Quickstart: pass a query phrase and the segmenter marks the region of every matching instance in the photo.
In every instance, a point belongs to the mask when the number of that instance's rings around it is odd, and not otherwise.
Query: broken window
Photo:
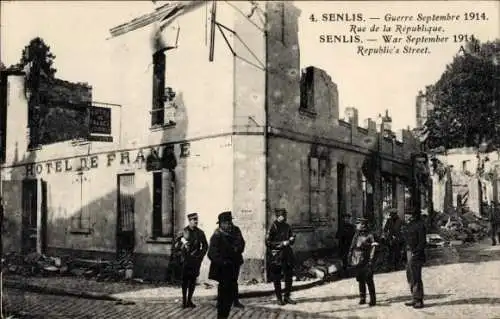
[[[394,203],[394,178],[391,176],[383,176],[382,179],[382,209],[385,210],[385,209],[393,207]]]
[[[300,103],[300,110],[306,112],[310,114],[315,114],[314,95],[314,67],[309,67],[302,71],[300,83],[300,92],[301,96]]]
[[[153,172],[153,211],[152,234],[152,238],[165,237],[173,237],[173,227],[175,207],[175,178],[173,170],[164,169],[162,170]]]
[[[328,215],[327,194],[327,187],[328,165],[326,156],[319,156],[317,152],[313,147],[309,160],[309,171],[310,205],[310,217],[315,221],[327,219]]]
[[[340,217],[346,213],[346,208],[347,210],[346,203],[346,184],[347,180],[346,175],[346,168],[345,164],[341,163],[337,163],[337,194],[338,212],[338,216]]]
[[[309,157],[309,187],[310,197],[309,204],[310,218],[314,221],[326,220],[328,217],[327,189],[328,164],[326,156],[319,156],[318,151],[314,146]]]
[[[165,78],[166,58],[165,53],[162,49],[153,55],[153,91],[151,126],[163,125],[165,122],[165,115],[164,104],[165,100],[164,96],[165,90]]]
[[[163,49],[156,52],[153,56],[153,86],[151,120],[151,127],[166,125],[173,125],[176,121],[176,107],[174,100],[176,94],[171,87],[166,87],[166,80],[165,82],[166,74],[166,49]]]

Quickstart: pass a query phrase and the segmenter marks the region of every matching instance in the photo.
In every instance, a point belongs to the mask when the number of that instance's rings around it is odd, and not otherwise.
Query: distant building
[[[205,45],[206,2],[192,1],[161,6],[153,13],[112,29],[113,59],[116,63],[116,78],[112,85],[117,93],[115,102],[122,106],[109,106],[110,111],[98,110],[94,102],[81,107],[96,114],[91,118],[95,137],[56,141],[31,147],[27,128],[29,104],[23,88],[24,73],[6,74],[1,88],[9,94],[0,104],[6,115],[6,159],[2,174],[5,180],[6,212],[19,224],[19,232],[10,234],[6,250],[34,250],[56,255],[67,254],[89,258],[112,258],[123,250],[133,254],[135,273],[143,278],[165,279],[174,236],[186,223],[186,213],[199,212],[201,226],[210,237],[216,226],[217,214],[230,209],[247,242],[241,279],[265,279],[265,234],[273,219],[273,208],[286,208],[289,213],[289,220],[297,234],[295,250],[299,259],[308,258],[312,253],[334,254],[336,250],[335,234],[341,226],[342,214],[351,213],[354,217],[367,216],[377,227],[381,225],[383,208],[394,206],[402,214],[409,204],[407,199],[412,183],[412,155],[419,151],[419,144],[408,130],[391,132],[389,113],[379,126],[370,118],[360,128],[357,109],[348,107],[345,120],[340,119],[337,86],[326,72],[313,66],[300,70],[298,35],[299,10],[288,2],[265,2],[256,7],[250,2],[217,3],[217,22],[226,28],[216,29],[213,62],[209,59],[211,45]],[[164,38],[158,36],[158,26],[147,22],[163,17],[167,20]],[[202,279],[206,279],[209,262],[202,264]],[[268,30],[264,34],[263,18],[268,18]]]
[[[432,103],[428,101],[428,100],[425,95],[422,91],[419,91],[419,92],[416,98],[416,128],[417,130],[423,128],[424,125],[428,117],[429,113],[433,108],[434,107]]]

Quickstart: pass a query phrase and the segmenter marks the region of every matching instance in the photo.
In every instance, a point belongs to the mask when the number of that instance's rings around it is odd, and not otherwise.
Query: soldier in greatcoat
[[[369,231],[368,226],[368,220],[364,218],[360,218],[358,221],[356,232],[353,238],[348,257],[350,266],[354,268],[359,286],[360,301],[359,304],[366,304],[366,288],[368,287],[369,296],[370,296],[369,306],[376,306],[376,295],[373,271],[373,264],[376,248],[378,245],[372,232]]]
[[[405,303],[405,304],[414,308],[423,308],[424,288],[422,278],[422,268],[426,260],[425,248],[427,243],[426,236],[426,227],[421,217],[420,211],[413,211],[409,217],[409,221],[405,228],[404,232],[407,252],[407,266],[406,270],[407,280],[409,284],[412,295],[412,301]]]
[[[291,295],[293,276],[293,269],[295,260],[293,251],[291,247],[294,244],[295,236],[292,232],[291,226],[286,222],[287,212],[285,209],[276,209],[275,212],[276,219],[271,225],[266,237],[266,244],[268,248],[268,255],[270,263],[269,270],[269,279],[274,282],[274,287],[278,302],[280,305],[297,303],[291,299]],[[282,275],[284,275],[285,284],[284,299],[282,295],[281,283]]]
[[[196,306],[192,301],[192,297],[195,291],[196,281],[199,274],[202,261],[208,249],[208,244],[205,234],[198,226],[198,213],[192,213],[187,215],[189,225],[184,228],[181,236],[178,242],[181,246],[182,278],[182,292],[183,308],[193,308]]]
[[[211,262],[209,272],[209,279],[218,281],[217,310],[218,318],[228,318],[235,298],[238,276],[238,272],[243,262],[242,251],[242,244],[234,235],[232,228],[232,215],[230,211],[219,213],[218,220],[219,227],[214,232],[210,240],[208,252],[208,257]]]
[[[229,232],[234,240],[234,244],[236,248],[235,253],[239,255],[238,259],[241,262],[237,265],[236,272],[236,277],[238,280],[241,266],[243,263],[243,257],[242,255],[244,251],[245,247],[245,242],[241,231],[239,227],[234,224],[231,218],[231,224],[229,228]],[[239,297],[239,292],[238,281],[236,280],[234,283],[235,287],[233,289],[234,293],[235,293],[233,302],[233,306],[239,308],[244,308],[244,305],[240,302]]]

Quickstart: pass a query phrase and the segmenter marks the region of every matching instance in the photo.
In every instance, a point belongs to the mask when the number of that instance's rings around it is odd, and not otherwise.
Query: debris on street
[[[436,225],[438,230],[438,234],[446,241],[474,242],[478,242],[488,235],[490,230],[489,221],[485,218],[480,217],[470,212],[461,213],[453,211],[452,213],[441,213],[436,216]]]
[[[55,276],[59,275],[81,277],[89,279],[94,279],[98,281],[132,281],[136,283],[143,283],[142,278],[133,278],[133,259],[131,254],[126,254],[115,260],[108,261],[104,260],[89,260],[76,258],[47,256],[39,253],[31,253],[24,256],[19,253],[11,252],[6,254],[2,260],[2,265],[6,274],[13,274],[27,276]]]

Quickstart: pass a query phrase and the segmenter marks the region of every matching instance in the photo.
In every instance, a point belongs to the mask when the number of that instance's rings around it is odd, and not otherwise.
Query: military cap
[[[189,220],[193,219],[198,218],[198,213],[189,213],[187,216],[188,220]]]

